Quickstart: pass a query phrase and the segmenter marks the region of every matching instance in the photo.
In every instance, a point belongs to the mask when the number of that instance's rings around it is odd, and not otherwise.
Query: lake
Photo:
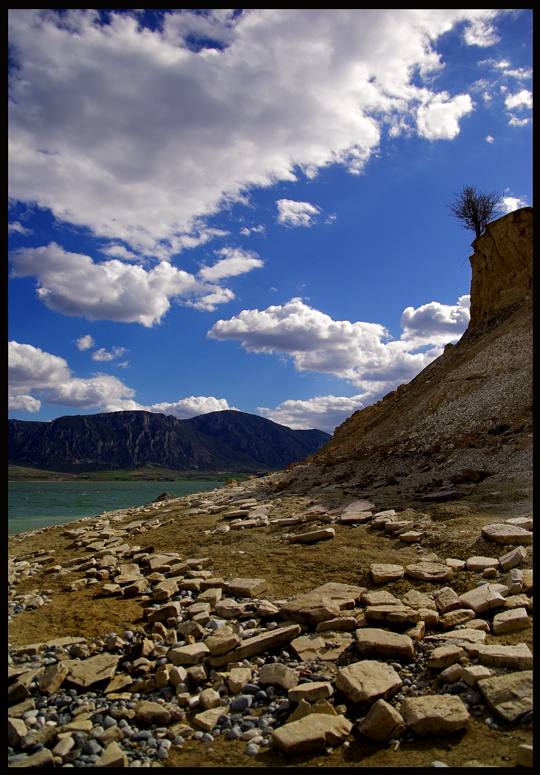
[[[82,482],[8,482],[8,531],[10,535],[50,526],[73,522],[83,517],[96,516],[103,512],[143,505],[152,501],[165,491],[173,495],[184,496],[192,493],[208,491],[218,487],[223,483],[218,481],[154,482]]]

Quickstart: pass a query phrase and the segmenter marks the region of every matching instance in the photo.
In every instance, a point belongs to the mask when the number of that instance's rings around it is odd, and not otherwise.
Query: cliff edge
[[[454,345],[447,345],[443,353],[410,382],[402,385],[375,404],[355,413],[337,428],[331,440],[305,465],[288,473],[281,484],[312,480],[315,476],[327,483],[334,482],[367,487],[383,483],[400,483],[421,492],[449,483],[499,472],[529,474],[532,470],[532,237],[533,227],[532,208],[527,207],[504,216],[489,224],[485,232],[472,243],[471,320],[463,337]]]

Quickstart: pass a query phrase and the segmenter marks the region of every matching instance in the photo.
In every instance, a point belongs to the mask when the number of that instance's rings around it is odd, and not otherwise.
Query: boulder
[[[482,527],[482,534],[484,538],[497,543],[507,545],[531,545],[533,540],[533,533],[518,526],[505,522],[486,525]]]

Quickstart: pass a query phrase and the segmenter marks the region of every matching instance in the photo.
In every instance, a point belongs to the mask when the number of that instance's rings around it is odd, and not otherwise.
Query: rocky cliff
[[[444,353],[409,383],[402,385],[375,404],[355,413],[336,430],[332,438],[307,465],[287,474],[288,482],[317,479],[365,486],[387,483],[427,490],[496,472],[532,471],[532,208],[523,208],[491,223],[483,234],[473,242],[470,323],[459,343],[446,346]]]
[[[180,471],[264,471],[281,469],[316,452],[330,436],[319,430],[295,431],[255,415],[230,410],[211,413],[184,420],[156,413],[132,411],[61,417],[51,422],[9,420],[9,463],[65,472],[97,471],[107,469],[135,469],[150,464]]]

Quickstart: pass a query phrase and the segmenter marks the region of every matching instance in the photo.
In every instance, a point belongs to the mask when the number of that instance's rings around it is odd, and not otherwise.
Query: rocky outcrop
[[[294,430],[257,416],[233,410],[211,413],[184,420],[162,414],[139,411],[114,412],[83,416],[65,416],[50,422],[9,420],[9,459],[11,463],[64,472],[91,471],[110,469],[135,469],[150,464],[180,471],[264,471],[281,469],[316,452],[330,436],[319,430],[302,431]]]
[[[471,295],[471,311],[470,328],[474,328],[480,324],[491,321],[517,305],[521,304],[532,292],[533,207],[527,207],[513,212],[490,223],[483,234],[472,243],[475,252],[470,258],[472,270]]]
[[[532,208],[523,208],[493,222],[473,244],[471,294],[471,319],[467,330],[456,346],[448,345],[442,354],[409,383],[402,385],[375,404],[355,413],[336,429],[333,437],[315,456],[311,465],[291,472],[289,480],[305,478],[306,482],[315,478],[365,485],[402,482],[405,476],[418,487],[434,488],[444,480],[447,484],[500,471],[532,471]]]

